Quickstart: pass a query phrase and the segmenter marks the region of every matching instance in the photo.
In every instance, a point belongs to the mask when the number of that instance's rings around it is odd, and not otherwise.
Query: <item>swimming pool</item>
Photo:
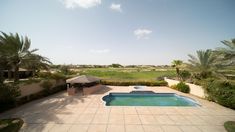
[[[199,104],[194,100],[190,98],[173,93],[163,93],[145,92],[143,91],[141,92],[137,91],[139,92],[123,93],[110,93],[110,94],[103,97],[102,99],[106,102],[105,105],[108,106],[199,106]]]

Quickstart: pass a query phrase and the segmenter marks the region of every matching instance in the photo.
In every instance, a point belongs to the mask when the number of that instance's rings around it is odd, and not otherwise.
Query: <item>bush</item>
[[[20,95],[19,87],[18,87],[14,84],[1,84],[0,82],[0,112],[13,107],[15,106],[16,98],[16,97]]]
[[[191,74],[189,71],[183,70],[179,72],[179,74],[180,78],[184,81],[190,78]]]
[[[121,86],[126,86],[135,85],[139,85],[154,86],[166,86],[169,84],[165,81],[115,81],[103,80],[102,79],[101,84],[106,85]]]
[[[235,121],[228,121],[224,123],[224,126],[227,131],[228,132],[235,132]]]
[[[43,92],[44,91],[46,95],[51,93],[51,89],[53,85],[53,84],[50,80],[46,80],[44,81],[39,85],[44,88]]]
[[[22,126],[24,122],[23,121],[22,119],[18,118],[14,118],[10,119],[1,119],[0,121],[0,125],[2,125],[6,127],[1,127],[0,130],[2,132],[18,132]]]
[[[181,82],[177,84],[176,87],[177,90],[182,92],[185,93],[189,93],[190,91],[190,90],[189,86],[184,83],[185,82]]]
[[[177,87],[176,83],[175,85],[171,85],[170,88],[177,90],[178,90]]]
[[[218,103],[222,105],[230,108],[235,109],[235,85],[230,82],[226,81],[210,80],[205,83],[205,81],[203,87],[204,87],[206,92],[208,96],[208,99]]]

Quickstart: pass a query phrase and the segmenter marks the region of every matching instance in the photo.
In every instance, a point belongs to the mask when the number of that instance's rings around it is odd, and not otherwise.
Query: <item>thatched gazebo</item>
[[[80,75],[82,76],[79,76],[69,79],[66,80],[67,88],[69,96],[70,95],[74,95],[79,89],[82,90],[83,94],[91,94],[99,90],[100,90],[101,86],[100,83],[100,79],[95,77],[84,75]]]

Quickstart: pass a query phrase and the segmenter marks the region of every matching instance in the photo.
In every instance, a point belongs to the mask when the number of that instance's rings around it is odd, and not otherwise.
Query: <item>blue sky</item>
[[[170,64],[173,59],[179,59],[187,61],[189,54],[195,54],[195,50],[214,48],[221,46],[220,40],[229,40],[235,37],[235,15],[234,0],[0,0],[0,30],[7,33],[11,32],[13,33],[17,32],[22,35],[26,35],[32,40],[32,48],[39,48],[38,53],[49,58],[54,64],[104,64],[119,63],[124,65],[133,64],[152,64],[157,65]]]

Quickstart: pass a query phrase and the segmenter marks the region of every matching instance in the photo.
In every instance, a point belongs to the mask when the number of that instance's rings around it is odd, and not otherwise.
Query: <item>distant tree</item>
[[[176,70],[177,75],[180,80],[180,67],[183,63],[183,61],[179,60],[173,60],[172,63],[172,68],[173,66]]]
[[[122,65],[118,64],[112,64],[111,67],[116,68],[124,67]]]

